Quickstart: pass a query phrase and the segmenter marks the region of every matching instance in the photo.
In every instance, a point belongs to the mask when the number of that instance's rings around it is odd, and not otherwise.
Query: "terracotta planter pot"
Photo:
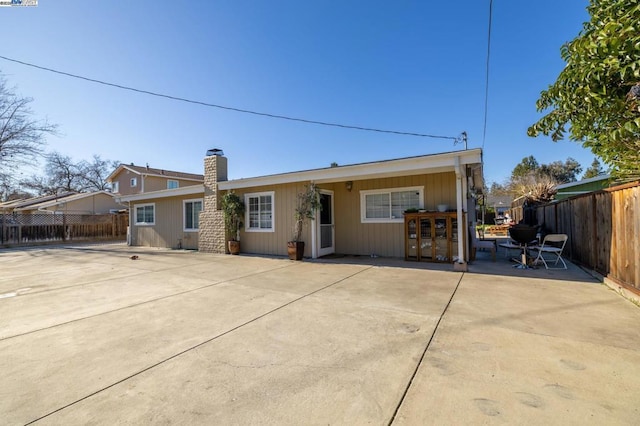
[[[305,243],[297,241],[292,241],[287,243],[288,255],[290,260],[302,260],[304,253]]]
[[[238,255],[240,252],[240,242],[238,241],[234,241],[230,240],[232,241],[228,241],[228,247],[230,254],[234,255]]]

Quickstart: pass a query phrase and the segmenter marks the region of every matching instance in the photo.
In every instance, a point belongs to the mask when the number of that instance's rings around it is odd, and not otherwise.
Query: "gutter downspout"
[[[464,234],[464,229],[466,228],[463,216],[463,194],[462,173],[460,165],[460,157],[456,156],[454,160],[454,167],[456,178],[456,196],[458,235],[458,261],[454,265],[454,270],[466,272],[468,270],[466,261],[465,263]]]

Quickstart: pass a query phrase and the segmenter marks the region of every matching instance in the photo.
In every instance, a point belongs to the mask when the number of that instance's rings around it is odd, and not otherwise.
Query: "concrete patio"
[[[637,424],[640,414],[640,327],[640,309],[571,264],[568,270],[514,270],[501,252],[493,263],[482,252],[466,273],[453,272],[450,265],[419,264],[392,259],[347,257],[328,260],[294,262],[280,258],[217,255],[106,244],[0,250],[0,416],[3,424],[412,424]]]

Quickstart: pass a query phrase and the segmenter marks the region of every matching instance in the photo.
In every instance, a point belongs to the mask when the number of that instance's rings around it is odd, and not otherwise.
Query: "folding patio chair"
[[[496,240],[479,240],[476,236],[476,229],[473,225],[469,226],[470,242],[471,242],[470,259],[472,262],[476,257],[476,253],[477,249],[489,249],[491,253],[492,259],[495,263],[496,259]]]
[[[537,247],[532,247],[528,250],[538,252],[537,256],[532,263],[536,264],[541,261],[545,266],[546,269],[567,269],[567,266],[562,257],[562,253],[568,239],[567,234],[549,234],[545,236],[541,245]],[[556,256],[553,266],[556,266],[560,262],[563,264],[564,268],[551,268],[548,266],[547,259],[544,258],[544,253],[548,253]]]

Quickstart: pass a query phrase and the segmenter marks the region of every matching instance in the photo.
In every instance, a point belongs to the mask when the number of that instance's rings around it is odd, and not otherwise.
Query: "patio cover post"
[[[460,157],[456,156],[454,160],[454,164],[456,179],[456,196],[458,236],[458,260],[456,263],[460,265],[455,269],[466,270],[466,264],[464,254],[464,244],[463,231],[466,227],[464,223],[462,202],[463,204],[462,190],[463,192],[462,171],[460,165]],[[455,263],[454,268],[456,268]]]

